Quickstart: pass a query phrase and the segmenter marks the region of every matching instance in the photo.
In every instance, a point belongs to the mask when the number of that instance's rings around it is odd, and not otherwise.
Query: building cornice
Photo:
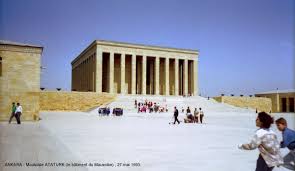
[[[80,56],[84,55],[87,51],[95,46],[100,46],[98,45],[106,46],[121,47],[126,48],[130,48],[147,50],[151,50],[168,52],[177,53],[181,53],[199,56],[199,51],[197,50],[188,49],[176,48],[167,47],[155,46],[150,45],[138,44],[122,42],[113,41],[99,40],[95,40],[74,59],[71,63],[72,64],[76,62],[80,57]]]
[[[41,54],[43,50],[43,47],[39,47],[25,46],[12,45],[6,44],[0,44],[0,51],[8,51],[15,52],[30,53],[34,53]]]

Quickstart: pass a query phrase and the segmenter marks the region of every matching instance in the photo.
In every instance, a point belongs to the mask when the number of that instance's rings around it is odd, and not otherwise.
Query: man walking
[[[21,124],[20,117],[22,113],[22,107],[19,102],[18,104],[17,102],[16,112],[15,110],[15,115],[17,122],[17,124]]]
[[[177,121],[179,125],[180,123],[180,121],[178,119],[178,110],[175,105],[174,116],[174,123],[173,123],[174,125]]]
[[[16,106],[14,101],[12,104],[12,106],[11,115],[9,120],[9,124],[10,124],[13,118],[14,117],[15,117]]]

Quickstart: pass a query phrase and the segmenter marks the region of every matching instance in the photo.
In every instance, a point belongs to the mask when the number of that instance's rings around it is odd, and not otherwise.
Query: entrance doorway
[[[287,112],[287,99],[286,98],[282,98],[281,100],[282,104],[282,112]]]
[[[289,112],[294,112],[295,111],[294,98],[289,98]]]

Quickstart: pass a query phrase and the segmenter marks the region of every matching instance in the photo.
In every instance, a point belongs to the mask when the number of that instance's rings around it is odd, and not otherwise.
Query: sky
[[[213,96],[224,94],[246,95],[277,89],[290,89],[295,88],[295,0],[289,0],[49,0],[0,0],[0,39],[40,45],[44,47],[42,58],[42,66],[47,68],[41,73],[41,87],[48,89],[61,88],[65,90],[71,90],[71,61],[95,39],[118,41],[151,45],[193,49],[199,50],[199,90],[202,96]]]

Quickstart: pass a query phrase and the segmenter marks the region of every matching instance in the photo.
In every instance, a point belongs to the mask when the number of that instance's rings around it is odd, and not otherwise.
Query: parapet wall
[[[52,91],[44,91],[40,92],[40,111],[86,111],[94,107],[104,105],[110,103],[115,100],[116,96],[111,94],[104,93],[86,92],[72,92]]]
[[[214,97],[215,100],[222,103],[226,103],[235,106],[245,108],[249,108],[256,109],[259,111],[263,111],[267,112],[271,111],[272,107],[272,103],[270,98],[258,97],[244,97],[226,96],[220,96],[218,97]]]

